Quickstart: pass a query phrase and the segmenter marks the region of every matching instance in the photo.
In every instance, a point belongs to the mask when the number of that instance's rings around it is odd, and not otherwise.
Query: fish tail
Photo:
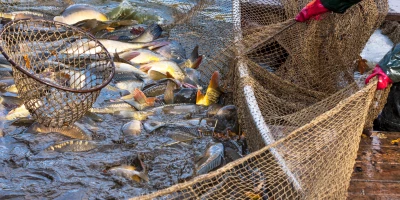
[[[218,81],[219,77],[219,72],[217,71],[215,71],[212,76],[209,84],[208,88],[211,88],[215,90],[218,90],[219,85]]]
[[[166,73],[166,77],[171,79],[175,79],[173,75],[171,73],[167,71]]]
[[[158,71],[152,70],[151,69],[148,73],[150,78],[153,80],[159,80],[165,78],[166,78],[168,77],[164,74]]]
[[[148,106],[154,106],[155,102],[157,98],[155,97],[151,97],[147,98],[146,102]]]
[[[147,72],[153,67],[149,65],[143,65],[145,66],[141,66],[139,69],[144,72]]]
[[[149,50],[153,50],[167,45],[171,43],[167,41],[154,41],[152,42],[151,42],[146,45]]]
[[[129,61],[130,60],[140,55],[140,52],[137,52],[133,51],[128,53],[127,53],[122,57],[121,58]]]
[[[193,62],[195,62],[199,56],[198,51],[198,46],[197,44],[191,54],[190,58],[189,59]]]
[[[140,104],[146,104],[147,102],[147,97],[145,95],[140,89],[136,88],[133,93],[133,96],[134,100]]]
[[[201,105],[205,103],[203,102],[204,100],[204,96],[199,89],[197,92],[196,99],[196,103],[197,105]]]
[[[201,62],[202,62],[203,56],[199,56],[193,63],[191,67],[191,68],[196,69],[200,66]]]
[[[158,24],[154,24],[150,26],[144,33],[145,35],[146,33],[151,35],[153,39],[151,40],[154,40],[158,38],[162,33],[163,30],[162,29]]]

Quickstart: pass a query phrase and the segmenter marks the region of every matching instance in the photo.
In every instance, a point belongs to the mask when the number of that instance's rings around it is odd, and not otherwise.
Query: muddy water
[[[49,149],[49,147],[72,139],[57,133],[29,133],[28,129],[29,125],[20,127],[12,126],[10,121],[5,122],[4,137],[0,137],[0,199],[26,198],[31,199],[41,199],[45,198],[54,199],[76,199],[87,198],[92,199],[96,198],[105,199],[124,199],[168,187],[180,182],[193,178],[195,158],[204,152],[207,144],[213,140],[209,135],[195,140],[190,144],[182,143],[168,145],[177,142],[169,136],[174,130],[161,130],[151,133],[144,131],[138,136],[122,134],[121,127],[131,119],[120,119],[116,116],[106,114],[101,116],[104,121],[90,124],[86,123],[85,126],[89,131],[97,147],[91,150],[82,152],[61,152]],[[143,162],[148,171],[149,182],[137,182],[124,177],[107,173],[109,168],[122,165],[130,165],[142,168],[137,156],[141,156]],[[105,89],[101,97],[111,96]],[[78,122],[83,123],[88,119],[84,118]]]
[[[74,148],[61,151],[53,150],[50,147],[72,139],[68,137],[57,133],[45,133],[28,132],[29,124],[16,126],[11,125],[12,121],[0,120],[0,175],[0,199],[124,199],[155,191],[192,179],[195,175],[195,162],[206,150],[208,144],[214,140],[211,136],[205,136],[194,140],[188,144],[183,142],[176,144],[171,135],[178,130],[164,129],[150,133],[143,130],[140,135],[124,135],[121,130],[123,125],[131,120],[108,114],[98,115],[104,120],[100,122],[94,122],[85,117],[79,121],[89,132],[92,139],[88,145],[94,145],[94,147],[88,146],[87,151],[70,151]],[[138,182],[131,179],[108,173],[109,168],[122,165],[132,165],[142,170],[138,157],[140,157],[148,172],[149,182],[142,181]],[[169,10],[158,4],[149,4],[149,1],[132,1],[139,11],[148,12],[160,16],[160,22],[167,23],[172,20]],[[98,6],[104,13],[118,6],[120,2],[112,1],[76,1],[76,3],[87,3]],[[93,107],[99,107],[105,100],[121,98],[121,94],[104,88]],[[158,116],[152,119],[164,120],[185,119],[186,115],[180,116]],[[224,162],[238,158],[233,144],[229,150],[231,150]],[[0,107],[0,119],[13,108],[7,107]],[[29,7],[30,10],[48,10],[53,8],[43,7]],[[205,117],[207,113],[203,112],[194,117]],[[169,0],[170,4],[183,2]],[[85,147],[85,140],[81,144]]]

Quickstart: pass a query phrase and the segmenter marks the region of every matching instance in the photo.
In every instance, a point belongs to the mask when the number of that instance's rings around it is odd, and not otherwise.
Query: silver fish
[[[137,136],[141,133],[142,129],[142,125],[140,121],[136,120],[133,120],[123,125],[121,129],[124,135],[132,135]]]
[[[90,132],[82,125],[78,123],[76,123],[72,125],[66,127],[58,128],[47,127],[38,123],[34,123],[25,131],[28,133],[59,133],[68,137],[75,139],[87,140],[91,140],[92,138]]]
[[[108,21],[108,19],[106,15],[102,13],[99,12],[95,7],[85,4],[75,4],[68,7],[63,11],[61,16],[57,16],[52,20],[56,21],[61,22],[68,24],[74,24],[80,21],[88,19],[96,19],[100,21]]]
[[[30,113],[26,108],[24,104],[22,104],[22,105],[12,110],[7,114],[6,119],[9,120],[14,120],[18,118],[24,117],[28,117],[30,114]]]
[[[93,141],[77,140],[70,140],[55,144],[47,148],[46,151],[68,152],[82,152],[89,151],[98,147],[99,145],[98,143]]]
[[[211,145],[204,154],[202,158],[196,163],[196,171],[197,175],[205,174],[221,165],[224,157],[224,147],[222,143],[217,143]]]
[[[114,102],[106,102],[102,104],[102,107],[98,108],[90,108],[89,111],[94,113],[111,114],[112,114],[117,111],[136,111],[136,109],[134,107],[127,103],[122,101],[118,101]]]
[[[132,166],[128,166],[122,165],[123,166],[114,167],[108,170],[110,172],[113,174],[120,176],[122,176],[128,179],[132,179],[134,180],[136,179],[135,176],[146,181],[147,183],[149,180],[149,178],[146,171],[141,172],[137,171],[136,172],[136,168]]]

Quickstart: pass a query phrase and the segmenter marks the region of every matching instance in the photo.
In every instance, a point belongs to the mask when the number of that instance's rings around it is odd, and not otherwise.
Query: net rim
[[[0,44],[0,51],[9,63],[19,71],[31,78],[43,84],[65,91],[76,93],[89,93],[94,92],[100,90],[109,84],[112,80],[114,76],[115,72],[115,65],[110,54],[107,50],[102,43],[95,38],[92,34],[81,29],[61,22],[47,20],[37,19],[20,19],[18,20],[11,21],[4,25],[0,33],[0,39],[4,35],[6,35],[6,31],[12,24],[16,24],[24,21],[29,22],[46,23],[50,23],[54,25],[58,25],[63,26],[74,31],[76,31],[86,36],[91,40],[96,42],[102,49],[106,55],[110,59],[109,61],[111,65],[111,72],[109,76],[101,84],[96,86],[89,89],[73,89],[57,85],[50,82],[47,82],[33,75],[19,65],[14,62],[7,54],[4,50]]]

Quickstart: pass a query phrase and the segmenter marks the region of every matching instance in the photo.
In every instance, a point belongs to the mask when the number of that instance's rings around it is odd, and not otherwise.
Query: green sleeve
[[[398,44],[392,48],[392,50],[387,53],[382,60],[378,63],[381,68],[389,77],[394,83],[400,82],[400,43]]]
[[[336,13],[343,13],[349,8],[355,4],[356,4],[363,0],[321,0],[322,5],[329,10],[332,11]]]

